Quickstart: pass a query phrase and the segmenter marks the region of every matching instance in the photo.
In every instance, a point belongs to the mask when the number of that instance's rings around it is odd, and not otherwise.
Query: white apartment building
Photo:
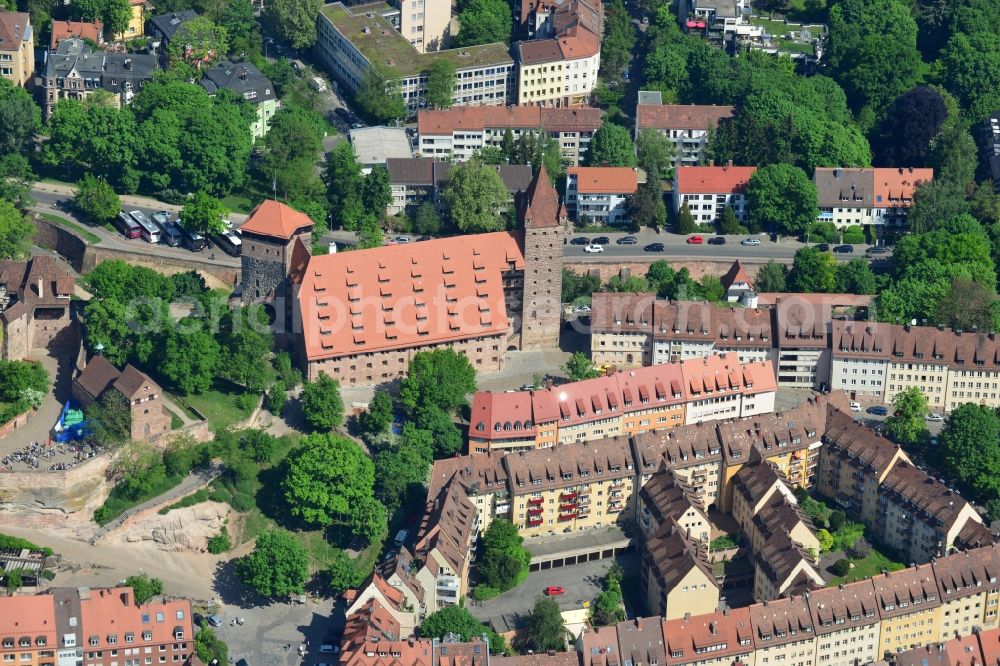
[[[441,51],[422,53],[402,35],[392,21],[395,11],[383,3],[377,3],[347,7],[339,1],[323,7],[317,21],[318,36],[315,51],[330,74],[354,93],[359,89],[367,70],[375,64],[398,80],[401,94],[411,115],[426,106],[427,71],[436,58],[452,60],[456,68],[456,82],[452,103],[456,106],[503,106],[513,101],[515,80],[514,63],[504,44],[498,43]]]
[[[567,184],[565,196],[565,203],[569,217],[581,225],[598,224],[614,225],[627,223],[629,219],[626,207],[627,200],[637,190],[638,182],[635,170],[627,167],[573,167],[567,170]]]
[[[675,145],[675,154],[671,162],[671,166],[697,166],[701,160],[711,132],[716,129],[720,121],[732,117],[734,110],[733,106],[697,105],[669,105],[640,103],[636,109],[635,139],[643,129],[654,129],[669,139]]]
[[[723,166],[678,166],[674,180],[673,203],[674,213],[679,212],[683,205],[687,205],[696,223],[710,224],[720,218],[727,206],[732,208],[737,218],[744,224],[749,218],[749,206],[745,193],[750,177],[756,172],[756,167],[736,167],[731,165]]]
[[[592,107],[568,108],[550,108],[523,106],[495,107],[470,107],[466,106],[440,110],[420,110],[417,117],[418,149],[421,156],[449,159],[453,162],[467,161],[478,151],[488,146],[500,147],[508,130],[516,141],[523,133],[540,132],[559,142],[561,155],[571,166],[576,166],[589,147],[590,140],[600,125],[600,110]]]
[[[421,53],[441,50],[444,46],[447,38],[451,19],[451,0],[399,0],[399,29],[401,34]]]

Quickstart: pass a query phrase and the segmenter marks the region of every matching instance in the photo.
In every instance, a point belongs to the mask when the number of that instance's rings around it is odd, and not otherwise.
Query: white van
[[[850,408],[851,412],[861,412],[861,407],[860,403],[852,401],[851,403],[850,401]]]

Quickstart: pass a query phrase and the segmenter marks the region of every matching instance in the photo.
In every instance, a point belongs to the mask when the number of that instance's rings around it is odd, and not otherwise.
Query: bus
[[[228,254],[235,257],[241,255],[242,241],[239,235],[233,231],[229,230],[225,230],[220,234],[216,235],[214,239],[219,247]]]
[[[201,251],[206,247],[207,241],[204,235],[199,232],[190,230],[185,226],[182,220],[178,220],[178,227],[182,236],[185,246],[192,251]]]
[[[174,223],[170,221],[169,213],[163,211],[152,214],[152,220],[160,227],[162,241],[170,247],[177,247],[181,245],[183,241],[182,234]]]
[[[129,239],[139,238],[141,235],[141,228],[134,220],[129,217],[126,213],[122,212],[118,216],[115,221],[115,225],[124,236]]]
[[[142,211],[134,210],[129,213],[132,218],[139,224],[140,228],[141,237],[149,243],[159,243],[160,237],[160,231],[159,227],[146,218]]]

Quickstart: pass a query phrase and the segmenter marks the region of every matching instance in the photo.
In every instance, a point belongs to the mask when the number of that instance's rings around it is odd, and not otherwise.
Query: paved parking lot
[[[330,631],[331,602],[327,600],[320,602],[311,601],[304,605],[284,603],[275,603],[249,608],[226,605],[219,614],[224,618],[224,624],[215,630],[229,646],[229,653],[233,663],[243,657],[252,666],[313,666],[317,663],[333,661],[330,655],[320,655],[318,651],[322,640]],[[305,656],[300,656],[297,650],[307,639],[309,643]],[[244,625],[231,626],[231,621],[235,618],[244,618]]]

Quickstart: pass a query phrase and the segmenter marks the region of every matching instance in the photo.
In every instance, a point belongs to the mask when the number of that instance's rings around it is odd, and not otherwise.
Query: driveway
[[[44,443],[48,441],[50,429],[55,425],[65,401],[69,399],[73,366],[72,360],[69,355],[58,357],[43,350],[36,350],[29,358],[39,361],[46,370],[53,381],[52,389],[47,396],[43,405],[26,426],[15,431],[0,440],[0,457],[8,455],[16,449],[21,449],[35,442]],[[45,468],[58,460],[54,458],[45,460]],[[72,460],[72,456],[65,459]]]

